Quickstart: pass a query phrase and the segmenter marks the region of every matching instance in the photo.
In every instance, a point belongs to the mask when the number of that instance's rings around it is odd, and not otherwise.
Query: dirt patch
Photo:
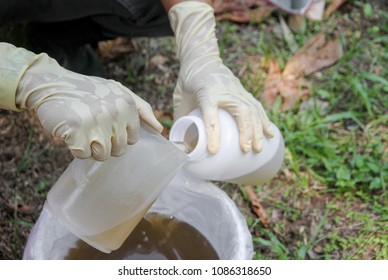
[[[344,259],[354,257],[368,259],[376,257],[376,252],[385,250],[382,244],[386,244],[386,237],[375,243],[368,242],[375,236],[385,236],[383,224],[372,224],[382,218],[375,215],[369,204],[353,195],[338,195],[333,191],[313,180],[301,169],[298,174],[292,169],[284,168],[275,181],[256,189],[272,224],[267,228],[262,230],[259,220],[252,212],[239,186],[219,183],[220,188],[226,191],[236,203],[247,220],[254,239],[258,258],[297,258],[302,255],[312,259],[319,258]],[[20,259],[29,233],[37,219],[43,206],[48,191],[71,161],[73,157],[64,145],[43,132],[35,113],[28,111],[18,113],[0,110],[0,259]],[[110,77],[121,82],[150,103],[166,128],[165,137],[171,122],[172,105],[171,98],[179,67],[173,51],[173,38],[160,38],[158,39],[137,39],[132,51],[116,58],[105,61]],[[256,50],[259,40],[266,41],[270,36],[277,47],[287,49],[282,39],[277,38],[274,32],[277,18],[273,17],[261,25],[232,25],[226,21],[219,26],[219,40],[225,63],[239,76],[239,62]],[[356,36],[348,36],[346,32],[357,32],[362,24],[362,35],[367,36],[372,23],[359,16],[362,12],[353,11],[362,9],[348,1],[342,8],[347,17],[339,17],[327,23],[327,30],[337,29],[348,38],[360,39]],[[351,66],[368,70],[370,62],[363,60],[359,63],[354,59]],[[306,178],[308,188],[296,186],[297,176]],[[387,8],[379,1],[371,1],[375,10]],[[324,255],[324,248],[329,252],[333,255]],[[344,209],[352,209],[351,213]]]
[[[20,113],[0,110],[0,135],[1,139],[0,162],[0,219],[1,223],[0,232],[0,259],[20,259],[26,239],[42,208],[47,191],[63,171],[72,158],[71,154],[63,145],[59,145],[42,132],[37,119],[33,112],[27,111]]]

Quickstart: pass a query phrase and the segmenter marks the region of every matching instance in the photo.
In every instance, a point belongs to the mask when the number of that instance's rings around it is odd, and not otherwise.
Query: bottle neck
[[[169,140],[174,143],[177,147],[186,152],[189,158],[189,161],[196,161],[202,158],[208,154],[205,128],[202,119],[196,116],[186,116],[177,120],[174,124],[170,131]]]

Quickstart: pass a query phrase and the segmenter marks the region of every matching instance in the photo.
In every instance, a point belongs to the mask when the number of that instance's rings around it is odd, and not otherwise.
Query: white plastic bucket
[[[227,194],[211,183],[203,180],[193,178],[182,172],[177,174],[155,202],[149,211],[175,217],[177,219],[191,225],[202,233],[212,245],[221,259],[237,259],[241,260],[252,259],[253,255],[253,249],[252,238],[248,228],[244,217],[240,212],[234,202],[229,198]],[[24,253],[23,259],[63,259],[71,248],[75,248],[78,238],[70,232],[44,207],[42,212],[29,237]]]

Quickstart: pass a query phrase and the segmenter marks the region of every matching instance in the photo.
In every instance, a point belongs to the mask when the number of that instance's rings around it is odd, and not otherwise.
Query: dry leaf
[[[153,56],[150,60],[150,64],[156,66],[157,66],[161,65],[165,63],[169,60],[168,57],[161,55],[157,55]]]
[[[158,68],[164,72],[167,72],[168,70],[168,68],[163,64],[166,63],[169,59],[169,58],[165,56],[161,55],[154,55],[150,60],[150,65],[154,66]]]
[[[265,19],[270,16],[274,9],[272,6],[265,4],[263,4],[258,8],[251,10],[251,22],[257,23],[261,22]]]
[[[229,20],[238,23],[258,23],[262,21],[270,15],[274,9],[274,8],[266,3],[266,1],[261,0],[232,1],[234,0],[219,0],[214,2],[213,6],[215,11],[215,16],[217,21]]]
[[[244,189],[248,197],[248,199],[250,202],[252,211],[260,218],[260,220],[265,227],[268,227],[270,223],[268,216],[264,208],[261,203],[259,198],[252,188],[252,186],[245,186]]]
[[[303,75],[308,75],[320,70],[333,64],[343,55],[341,45],[338,38],[331,39],[327,38],[325,34],[319,32],[319,34],[310,39],[289,61],[286,66],[283,72],[283,76],[289,76],[300,77]]]
[[[249,23],[251,18],[250,11],[246,10],[247,11],[235,11],[227,13],[216,15],[216,19],[217,21],[221,21],[228,20],[237,23]]]
[[[215,0],[214,2],[213,0],[213,5],[214,11],[216,15],[219,14],[226,13],[234,11],[243,11],[248,9],[252,7],[257,3],[259,2],[263,2],[264,1],[256,0],[246,0],[242,1],[230,0]]]
[[[291,76],[284,76],[281,72],[281,70],[278,63],[274,61],[270,61],[269,66],[268,74],[266,79],[264,83],[264,90],[261,96],[261,98],[268,107],[272,107],[276,101],[279,96],[282,100],[281,110],[289,110],[293,108],[297,102],[309,95],[310,91],[310,87],[308,83],[301,77]]]
[[[163,125],[164,129],[162,133],[162,135],[166,138],[170,137],[169,136],[170,129],[171,125],[173,122],[173,117],[171,113],[170,112],[166,112],[158,109],[154,109],[153,112],[158,121]]]
[[[327,38],[322,32],[312,38],[291,58],[282,73],[277,62],[273,61],[269,62],[268,74],[264,84],[264,90],[261,97],[265,104],[271,108],[279,96],[282,100],[281,110],[288,110],[293,108],[297,102],[309,95],[310,91],[310,86],[304,78],[304,76],[314,73],[337,62],[339,58],[343,55],[341,45],[338,38]],[[285,22],[281,20],[283,27]]]
[[[376,66],[374,70],[374,73],[378,75],[380,75],[380,74],[383,69],[383,67],[381,66]]]
[[[310,93],[310,85],[304,78],[284,77],[283,75],[283,80],[280,87],[280,94],[283,101],[280,109],[284,111],[293,109],[295,105],[301,100],[306,98]]]
[[[325,17],[327,18],[331,16],[340,6],[346,2],[346,0],[333,0],[328,7],[325,12]]]
[[[272,107],[272,106],[276,101],[276,100],[279,95],[279,89],[278,87],[282,80],[281,70],[278,63],[275,61],[271,60],[269,63],[268,69],[268,73],[267,77],[265,81],[265,88],[262,94],[262,98],[264,102],[268,107]]]
[[[110,60],[119,58],[121,56],[126,53],[133,52],[135,49],[135,47],[132,41],[132,40],[122,37],[118,37],[117,39],[111,40],[102,41],[98,43],[98,53],[101,59],[105,61],[109,61]]]

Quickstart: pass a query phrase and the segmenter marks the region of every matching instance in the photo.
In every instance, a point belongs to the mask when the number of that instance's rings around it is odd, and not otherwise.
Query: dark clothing
[[[6,0],[1,2],[0,17],[0,24],[18,21],[26,21],[32,23],[39,23],[39,28],[44,33],[50,34],[56,37],[66,36],[62,41],[71,40],[79,41],[78,34],[82,35],[93,40],[97,38],[102,39],[114,38],[119,36],[130,37],[146,37],[165,36],[173,34],[169,24],[167,14],[163,6],[159,0],[95,0],[91,1],[73,0]]]
[[[90,46],[95,44],[99,41],[121,37],[152,37],[173,35],[165,9],[159,0],[91,0],[87,1],[79,0],[5,0],[1,2],[0,17],[0,25],[12,22],[27,22],[27,36],[32,52],[46,52],[60,63],[71,70],[85,74],[105,75],[94,71],[89,72],[86,68],[99,66],[94,63],[96,58]],[[89,61],[85,66],[79,66],[80,61]]]

